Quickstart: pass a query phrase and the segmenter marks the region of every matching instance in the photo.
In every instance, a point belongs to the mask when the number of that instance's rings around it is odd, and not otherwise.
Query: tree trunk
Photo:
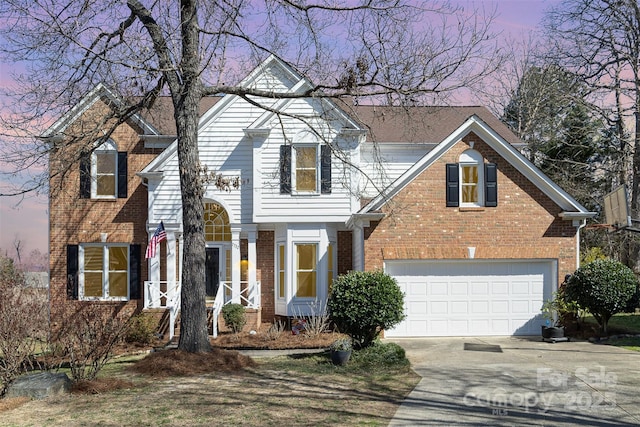
[[[182,82],[179,93],[172,93],[174,105],[178,139],[178,154],[183,216],[183,265],[181,295],[181,327],[178,348],[188,352],[205,352],[211,349],[208,341],[205,286],[205,242],[203,218],[204,211],[203,202],[204,189],[200,175],[200,163],[198,151],[198,105],[202,95],[202,87],[199,75],[199,48],[196,2],[183,1],[181,7],[182,22],[181,27],[182,37],[182,59],[180,68],[182,72]]]
[[[180,338],[178,348],[190,352],[201,352],[210,350],[210,345],[208,340],[205,295],[205,244],[203,218],[203,191],[199,177],[199,165],[197,129],[197,97],[192,94],[187,94],[183,99],[184,104],[182,109],[176,109],[176,122],[178,126],[178,152],[180,179],[182,196],[183,226],[183,263],[181,297],[181,321]],[[188,111],[195,110],[193,114]]]

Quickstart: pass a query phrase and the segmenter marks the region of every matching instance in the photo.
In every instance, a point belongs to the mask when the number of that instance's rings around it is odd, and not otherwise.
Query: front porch
[[[229,282],[220,282],[215,298],[207,300],[206,308],[209,313],[208,318],[209,323],[208,328],[212,337],[216,338],[218,334],[218,323],[222,307],[227,304],[234,303],[243,305],[246,310],[255,311],[256,323],[260,325],[261,295],[261,283],[257,281],[242,281],[237,283]],[[179,322],[181,282],[177,281],[145,281],[144,304],[144,310],[160,309],[165,310],[168,315],[168,328],[169,340],[173,339]]]

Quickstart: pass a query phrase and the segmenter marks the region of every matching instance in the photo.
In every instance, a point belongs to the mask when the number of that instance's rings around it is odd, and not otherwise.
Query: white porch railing
[[[170,341],[174,337],[176,320],[180,309],[181,300],[180,296],[181,290],[181,282],[177,281],[161,281],[157,282],[145,281],[144,308],[165,308],[169,310],[169,337]]]
[[[256,309],[260,307],[261,283],[257,281],[252,284],[249,282],[240,282],[240,291],[238,296],[234,299],[234,290],[231,282],[220,282],[220,284],[213,304],[212,329],[212,334],[213,338],[216,338],[218,334],[218,318],[224,305],[234,302],[241,304],[247,308]]]
[[[169,282],[165,281],[145,281],[144,304],[144,308],[164,308],[169,310],[169,339],[174,338],[177,316],[180,310],[180,303],[181,283],[176,281]],[[223,305],[235,302],[239,303],[248,308],[255,309],[259,308],[261,304],[260,296],[261,294],[261,285],[259,281],[253,283],[247,282],[241,282],[236,291],[239,295],[234,295],[234,287],[231,282],[221,282],[218,289],[213,305],[212,318],[213,323],[212,328],[212,334],[215,339],[218,333],[217,326],[217,321]]]

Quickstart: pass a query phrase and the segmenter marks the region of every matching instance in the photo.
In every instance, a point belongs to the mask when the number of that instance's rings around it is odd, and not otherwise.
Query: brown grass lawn
[[[73,394],[36,401],[12,403],[12,399],[0,400],[0,426],[185,426],[240,425],[263,426],[387,425],[398,406],[420,378],[408,367],[372,369],[353,363],[343,367],[332,366],[325,351],[312,354],[251,359],[235,351],[215,348],[211,353],[195,355],[169,350],[153,353],[145,357],[116,359],[105,371],[100,381],[78,384]],[[238,342],[244,337],[226,337]]]

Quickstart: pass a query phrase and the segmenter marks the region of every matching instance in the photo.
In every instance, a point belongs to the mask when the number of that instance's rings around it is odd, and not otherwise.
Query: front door
[[[214,298],[217,293],[219,285],[219,267],[220,263],[219,248],[206,248],[205,276],[206,288],[206,294],[207,298]]]

